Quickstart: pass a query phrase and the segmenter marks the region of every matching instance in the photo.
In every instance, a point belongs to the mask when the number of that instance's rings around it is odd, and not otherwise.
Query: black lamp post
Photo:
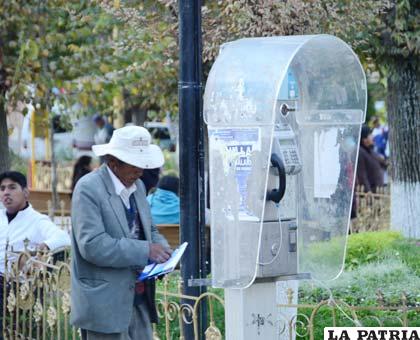
[[[202,113],[202,88],[201,69],[202,65],[201,48],[201,0],[179,0],[179,36],[180,56],[179,85],[179,132],[180,152],[179,156],[180,168],[180,180],[181,214],[180,218],[181,232],[181,241],[190,243],[182,259],[181,266],[181,271],[184,284],[184,294],[198,296],[206,291],[206,287],[202,285],[194,286],[189,286],[189,280],[193,279],[197,281],[206,277],[205,266],[205,234],[204,175],[203,120]],[[206,304],[201,304],[198,317],[200,334],[199,338],[203,339],[206,326],[207,309]],[[187,340],[194,339],[194,330],[192,325],[185,325],[185,336]],[[193,304],[194,301],[184,300],[183,303]]]

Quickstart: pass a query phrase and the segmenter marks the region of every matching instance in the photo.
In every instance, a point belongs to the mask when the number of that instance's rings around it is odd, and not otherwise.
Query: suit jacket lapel
[[[151,235],[151,222],[144,212],[147,209],[149,209],[147,200],[145,199],[145,195],[143,190],[140,185],[139,186],[136,182],[137,188],[137,189],[134,195],[139,215],[143,226],[144,232],[146,239],[150,242],[152,242]]]
[[[105,164],[100,167],[99,172],[101,177],[104,182],[106,190],[108,191],[109,197],[109,202],[118,220],[124,235],[127,237],[129,233],[128,224],[127,218],[125,213],[123,204],[120,197],[115,193],[115,189],[112,180],[109,175]]]
[[[120,197],[114,193],[114,195],[109,196],[109,201],[112,208],[119,222],[121,228],[125,236],[127,237],[129,232],[127,218],[124,209],[123,204]]]

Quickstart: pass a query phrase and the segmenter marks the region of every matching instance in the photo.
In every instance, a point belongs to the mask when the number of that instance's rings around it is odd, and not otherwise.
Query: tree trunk
[[[143,126],[145,121],[147,117],[148,110],[143,108],[139,108],[133,112],[133,123],[138,126]]]
[[[148,110],[144,108],[143,108],[139,105],[135,105],[130,107],[124,111],[124,124],[131,123],[138,126],[143,126],[145,121],[146,121]]]
[[[7,127],[6,114],[4,102],[4,98],[2,95],[0,98],[0,173],[5,171],[10,170],[10,162],[8,142],[8,131]]]
[[[394,63],[394,71],[390,72],[388,79],[388,116],[390,132],[390,143],[392,172],[391,201],[391,228],[402,232],[405,237],[420,238],[420,206],[419,202],[420,194],[420,120],[419,71],[415,60],[407,59],[403,62]]]
[[[57,165],[55,152],[54,131],[54,126],[53,119],[49,118],[50,122],[50,135],[49,133],[51,152],[51,180],[52,202],[52,206],[51,204],[52,209],[51,213],[52,217],[54,217],[59,205],[59,199],[57,189],[58,180],[57,175]],[[50,118],[50,112],[49,112],[48,118],[49,116]],[[48,111],[50,111],[49,107],[48,106]]]

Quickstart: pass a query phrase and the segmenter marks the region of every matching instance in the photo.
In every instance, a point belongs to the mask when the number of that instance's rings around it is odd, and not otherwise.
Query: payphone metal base
[[[282,281],[294,281],[307,280],[311,280],[312,278],[311,274],[309,273],[298,273],[296,274],[284,275],[273,277],[266,277],[260,278],[262,277],[257,277],[254,282],[255,283],[277,282]]]
[[[261,242],[262,246],[260,251],[257,278],[277,277],[286,276],[293,276],[298,275],[297,242],[297,229],[296,220],[292,220],[277,222],[264,222],[262,233],[262,238]]]

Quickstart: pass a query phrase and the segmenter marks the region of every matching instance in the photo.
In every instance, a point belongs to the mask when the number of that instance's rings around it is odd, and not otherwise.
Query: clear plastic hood
[[[322,280],[333,279],[342,270],[350,213],[360,127],[365,118],[366,100],[366,79],[359,61],[351,49],[340,39],[327,35],[243,39],[223,45],[208,77],[204,98],[204,115],[209,131],[211,229],[212,249],[212,278],[214,287],[244,288],[250,285],[258,275],[261,264],[260,255],[266,244],[262,235],[268,220],[268,209],[277,208],[279,218],[297,221],[297,238],[298,272],[309,272],[315,278]],[[286,180],[288,187],[285,198],[277,204],[269,207],[266,199],[270,184],[271,153],[278,153],[288,169]],[[288,166],[285,161],[298,162],[297,166]],[[289,155],[284,151],[292,148]]]

